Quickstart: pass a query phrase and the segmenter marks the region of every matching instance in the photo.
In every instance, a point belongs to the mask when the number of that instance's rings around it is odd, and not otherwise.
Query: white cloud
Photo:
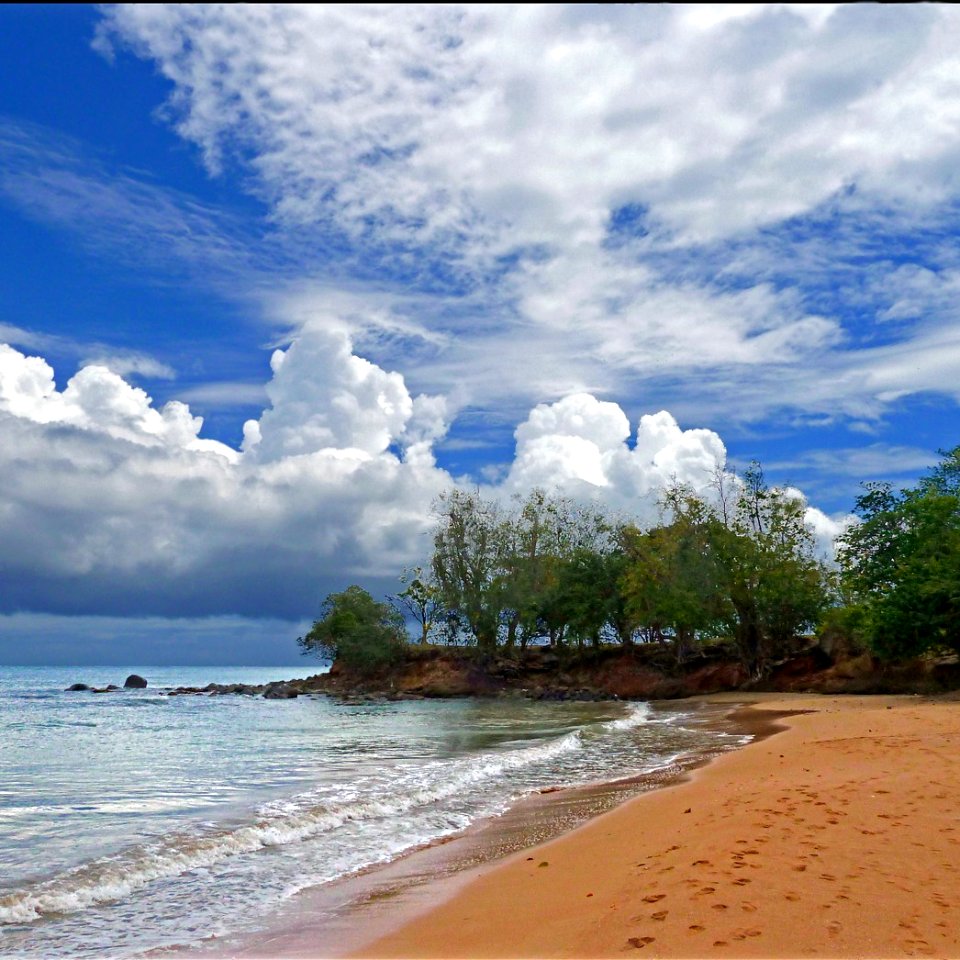
[[[312,614],[325,592],[355,580],[386,588],[403,566],[428,555],[431,503],[454,481],[434,463],[432,448],[447,426],[443,399],[410,395],[402,378],[354,355],[343,333],[314,327],[275,357],[273,378],[266,388],[272,404],[247,430],[250,441],[243,453],[200,436],[202,421],[176,400],[156,409],[146,394],[103,367],[84,367],[58,392],[48,363],[0,344],[0,519],[4,532],[4,607],[53,613],[199,615],[233,613],[294,618]],[[509,473],[487,491],[505,495],[538,485],[598,501],[626,514],[652,520],[661,486],[677,480],[705,490],[726,453],[721,439],[709,429],[682,430],[667,411],[641,417],[631,445],[629,420],[617,404],[580,393],[534,409],[517,430],[517,452]]]
[[[844,319],[810,311],[798,289],[749,278],[736,289],[718,288],[713,277],[661,270],[663,259],[700,243],[741,239],[836,199],[841,219],[896,206],[908,230],[958,194],[960,77],[954,52],[960,39],[960,17],[948,6],[761,5],[699,6],[308,6],[126,5],[107,8],[97,46],[124,45],[155,64],[174,87],[165,114],[217,175],[244,170],[244,183],[269,205],[276,230],[300,238],[341,231],[366,267],[430,279],[432,264],[458,279],[473,307],[457,313],[441,297],[411,302],[405,292],[355,291],[348,331],[380,365],[399,362],[415,389],[448,397],[449,413],[467,404],[510,413],[581,390],[639,401],[660,390],[659,401],[704,417],[730,385],[748,382],[732,419],[756,419],[778,408],[875,418],[902,395],[928,388],[953,395],[960,352],[953,343],[931,350],[909,324],[885,355],[862,355]],[[605,243],[612,213],[628,203],[643,208],[649,235],[618,250]],[[918,282],[910,297],[886,307],[888,316],[945,318],[947,297]],[[296,328],[312,307],[285,291],[273,299],[282,324]],[[693,371],[709,371],[725,388],[674,386]],[[521,257],[504,276],[493,268],[501,254]],[[806,382],[810,369],[832,372],[810,391]]]
[[[203,418],[191,416],[188,406],[178,401],[169,401],[160,411],[154,408],[150,397],[141,389],[132,386],[107,367],[96,365],[85,366],[70,379],[62,393],[56,389],[53,370],[42,358],[25,356],[6,344],[0,344],[0,411],[40,424],[62,424],[102,433],[114,438],[145,446],[166,446],[188,450],[205,450],[230,460],[236,459],[236,453],[225,445],[198,437]]]
[[[568,396],[553,404],[537,406],[516,432],[517,446],[515,459],[504,482],[504,489],[521,492],[537,486],[577,496],[591,496],[648,523],[655,517],[658,497],[664,488],[676,482],[689,485],[703,493],[708,492],[716,470],[725,467],[726,451],[721,438],[713,431],[701,429],[682,430],[671,414],[665,411],[640,417],[633,446],[629,445],[630,425],[621,408],[615,403],[600,401],[587,393]]]
[[[97,366],[106,368],[120,377],[136,376],[160,379],[176,379],[176,372],[171,366],[148,355],[132,351],[106,351],[84,358],[81,362],[81,366]]]
[[[181,615],[229,612],[299,616],[313,612],[324,584],[394,575],[405,560],[421,555],[432,500],[450,481],[418,448],[407,460],[387,448],[411,426],[411,448],[428,441],[442,411],[428,400],[415,405],[397,374],[388,374],[343,350],[342,339],[300,340],[287,351],[270,386],[274,405],[263,414],[261,448],[244,454],[198,435],[202,421],[176,400],[157,410],[146,394],[102,367],[84,367],[58,392],[47,362],[0,345],[0,515],[3,519],[8,607],[72,612],[155,613]],[[310,359],[326,362],[334,383],[326,394],[318,394],[311,374]],[[298,415],[307,441],[294,444]]]
[[[347,333],[306,326],[288,350],[276,350],[270,361],[274,376],[267,389],[271,405],[260,420],[256,455],[263,462],[334,448],[351,449],[369,457],[381,454],[402,434],[413,413],[413,401],[400,374],[387,372],[353,353]]]
[[[581,242],[598,240],[611,208],[630,199],[645,202],[682,237],[717,236],[805,211],[855,180],[868,188],[935,198],[940,192],[930,166],[942,172],[957,153],[956,138],[942,136],[957,120],[955,49],[960,20],[949,8],[822,8],[809,15],[799,7],[757,6],[706,18],[694,8],[446,7],[112,7],[101,40],[119,39],[153,60],[176,87],[169,107],[180,134],[199,145],[210,168],[218,172],[236,149],[252,148],[260,184],[282,218],[311,221],[332,214],[357,231],[361,221],[437,236],[476,226],[477,214],[514,242]]]

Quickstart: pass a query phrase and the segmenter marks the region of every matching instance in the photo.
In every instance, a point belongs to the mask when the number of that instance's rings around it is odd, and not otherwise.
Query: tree
[[[321,609],[321,617],[314,622],[309,632],[297,641],[305,654],[315,654],[340,663],[361,673],[372,673],[399,659],[405,642],[406,632],[402,615],[388,604],[377,601],[364,589],[353,584],[342,592],[328,595]]]
[[[418,625],[420,629],[420,644],[426,644],[435,628],[443,619],[444,611],[439,588],[429,572],[425,572],[419,566],[404,571],[400,578],[405,587],[393,599],[400,609],[407,612]]]
[[[867,641],[876,655],[889,659],[913,656],[942,646],[960,652],[960,447],[942,453],[943,460],[914,487],[894,492],[888,483],[868,483],[854,508],[860,520],[840,538],[838,554],[844,585],[865,611]]]
[[[600,552],[581,547],[561,561],[556,589],[558,611],[566,626],[567,633],[582,648],[587,641],[595,647],[600,645],[602,633],[609,621],[612,610],[612,595],[617,588],[616,577],[611,575],[611,569],[606,556]]]
[[[651,639],[673,638],[678,659],[684,659],[698,635],[726,633],[734,640],[742,663],[753,676],[763,675],[772,661],[788,652],[797,633],[814,625],[826,601],[825,570],[815,556],[813,538],[805,524],[803,500],[789,491],[768,487],[758,464],[753,464],[740,481],[724,480],[726,486],[718,491],[719,506],[708,502],[690,489],[678,484],[666,491],[662,503],[671,516],[670,522],[643,533],[628,532],[625,546],[630,557],[622,585],[637,622]]]
[[[754,463],[744,474],[733,518],[718,536],[717,547],[727,581],[727,589],[734,616],[731,628],[742,662],[754,676],[763,676],[772,661],[788,653],[797,634],[815,625],[828,600],[826,570],[815,554],[813,537],[806,525],[802,498],[789,490],[768,487],[758,464]]]
[[[508,650],[525,647],[532,637],[549,636],[552,645],[560,641],[569,624],[568,617],[571,607],[559,585],[562,575],[568,588],[571,582],[563,570],[573,556],[608,551],[610,547],[610,525],[599,510],[535,489],[523,500],[516,498],[510,510],[477,494],[453,489],[437,500],[432,573],[445,614],[446,634],[462,630],[482,651],[492,651],[502,639]]]
[[[624,549],[628,558],[623,575],[622,588],[627,605],[637,625],[650,640],[672,639],[676,659],[681,662],[688,656],[697,637],[705,633],[715,634],[726,617],[729,602],[724,592],[725,579],[716,542],[724,527],[716,513],[689,489],[674,487],[666,492],[663,504],[672,514],[671,522],[644,532],[628,526],[623,533]]]
[[[517,638],[522,649],[535,636],[548,636],[552,646],[561,638],[569,624],[566,616],[571,606],[565,602],[565,591],[569,585],[568,566],[574,557],[602,553],[608,548],[610,525],[603,513],[593,506],[578,504],[569,498],[549,494],[535,488],[523,501],[517,498],[515,511],[506,518],[506,548],[504,556],[504,611],[507,647],[511,650]]]
[[[432,572],[444,607],[457,618],[456,622],[466,626],[480,649],[488,652],[495,649],[504,602],[504,564],[508,543],[508,529],[497,504],[482,499],[479,494],[454,489],[442,495],[435,505],[437,520],[434,532],[434,551],[432,561]]]

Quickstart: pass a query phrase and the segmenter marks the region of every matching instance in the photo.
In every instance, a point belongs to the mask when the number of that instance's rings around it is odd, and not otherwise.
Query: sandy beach
[[[749,698],[758,716],[805,710],[781,720],[784,730],[711,762],[683,782],[640,796],[560,838],[482,868],[443,901],[440,887],[436,905],[360,949],[358,957],[590,957],[635,955],[666,957],[857,957],[960,956],[960,702],[909,697],[838,697],[769,695]]]

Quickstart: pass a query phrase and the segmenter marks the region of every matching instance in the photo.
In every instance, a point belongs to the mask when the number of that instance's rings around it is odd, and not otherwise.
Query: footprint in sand
[[[667,894],[652,894],[646,896],[642,898],[644,902],[649,903],[655,903],[665,898]]]
[[[698,932],[702,932],[706,929],[703,925],[697,924],[693,924],[688,927],[689,931]]]
[[[697,893],[706,895],[715,892],[716,888],[712,886],[705,886],[700,889]]]
[[[751,883],[750,879],[744,878],[740,878],[733,881],[734,885],[742,886]]]
[[[713,947],[725,947],[729,945],[726,941],[718,940],[713,943]]]
[[[792,902],[796,902],[801,899],[799,895],[795,893],[788,893],[784,895],[786,900]]]
[[[691,866],[710,865],[710,861],[705,859],[700,859],[693,862]]]
[[[655,921],[663,921],[668,915],[669,911],[663,910],[652,914],[651,919]]]
[[[749,902],[743,902],[741,905],[741,909],[745,912],[751,913],[756,912],[758,908],[755,903]]]
[[[728,905],[721,903],[717,903],[712,905],[712,909],[719,911],[724,911],[728,909]]]
[[[627,945],[634,948],[641,949],[650,943],[654,942],[656,938],[650,937],[632,937],[627,940]]]

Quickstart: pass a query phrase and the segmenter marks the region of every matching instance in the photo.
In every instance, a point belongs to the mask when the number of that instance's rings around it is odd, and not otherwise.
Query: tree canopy
[[[939,647],[960,652],[960,449],[950,451],[915,487],[894,491],[889,484],[869,483],[856,503],[857,520],[838,542],[839,575],[817,557],[802,498],[794,490],[769,486],[758,463],[738,477],[718,469],[714,489],[706,495],[678,484],[662,491],[660,522],[644,528],[592,506],[538,490],[507,503],[455,488],[437,499],[430,563],[404,572],[393,606],[377,601],[358,585],[327,597],[320,617],[300,643],[304,649],[373,671],[399,655],[411,619],[423,644],[433,639],[474,646],[483,654],[521,649],[532,643],[587,650],[610,644],[658,643],[670,647],[678,664],[698,653],[706,641],[725,641],[751,675],[761,677],[820,623],[887,658],[909,657]]]
[[[372,672],[389,664],[401,655],[406,634],[406,630],[403,616],[389,604],[377,601],[365,589],[353,584],[342,592],[328,595],[321,609],[321,617],[314,622],[309,632],[297,640],[304,653],[313,653],[342,663],[361,672]]]
[[[916,655],[932,649],[945,648],[960,652],[960,446],[942,454],[942,461],[914,487],[894,491],[888,483],[868,483],[854,508],[859,520],[840,539],[838,554],[843,581],[853,603],[862,608],[862,621],[868,644],[879,656],[890,659]]]

